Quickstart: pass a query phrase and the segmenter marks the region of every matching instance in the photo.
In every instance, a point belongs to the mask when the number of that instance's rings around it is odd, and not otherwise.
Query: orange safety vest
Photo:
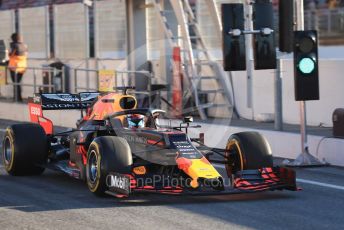
[[[16,52],[13,52],[10,56],[9,63],[8,65],[10,70],[19,73],[24,73],[26,71],[27,65],[27,59],[26,55],[22,55],[20,56],[13,54]]]

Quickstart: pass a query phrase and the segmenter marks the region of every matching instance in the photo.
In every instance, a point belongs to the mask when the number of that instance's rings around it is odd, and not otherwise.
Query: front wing
[[[296,178],[294,170],[282,167],[275,167],[271,168],[265,168],[257,170],[245,170],[237,172],[233,177],[233,182],[231,186],[225,186],[223,190],[216,190],[212,188],[201,186],[196,189],[192,189],[188,188],[167,186],[158,188],[153,186],[137,186],[136,180],[133,175],[120,175],[116,173],[110,173],[109,176],[113,181],[121,181],[122,183],[108,184],[109,189],[106,193],[117,197],[128,196],[131,194],[140,193],[154,193],[174,195],[195,195],[199,196],[206,195],[219,195],[232,194],[249,193],[279,190],[286,190],[297,191],[298,189],[296,185]],[[122,185],[119,187],[116,185]]]

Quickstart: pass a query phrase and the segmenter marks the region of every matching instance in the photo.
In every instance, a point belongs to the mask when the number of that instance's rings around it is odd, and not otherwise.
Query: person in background
[[[309,0],[307,5],[309,10],[313,11],[317,9],[318,7],[318,3],[319,5],[318,0]]]
[[[328,8],[329,9],[335,9],[337,6],[337,0],[327,0]]]
[[[316,4],[314,0],[310,0],[309,2],[308,0],[307,9],[313,11],[316,9]]]
[[[20,34],[16,33],[12,33],[11,38],[12,42],[10,43],[9,62],[8,67],[10,71],[10,75],[13,83],[20,83],[24,73],[25,73],[27,66],[27,51],[28,53],[27,45],[23,43],[23,40]],[[14,85],[14,99],[17,101],[22,101],[21,89],[21,85]]]

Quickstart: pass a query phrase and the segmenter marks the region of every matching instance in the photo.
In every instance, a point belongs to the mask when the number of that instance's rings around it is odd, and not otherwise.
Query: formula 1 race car
[[[194,127],[191,123],[192,118],[188,117],[177,127],[159,125],[160,116],[164,114],[162,110],[143,109],[137,108],[137,99],[132,95],[127,94],[128,87],[121,93],[112,92],[103,94],[96,93],[62,94],[37,94],[29,100],[29,110],[32,123],[15,124],[8,127],[3,140],[3,161],[6,171],[11,175],[35,175],[43,173],[45,168],[61,171],[71,176],[85,181],[90,191],[97,195],[109,194],[118,197],[128,196],[140,192],[152,192],[166,194],[177,194],[208,195],[251,192],[270,190],[297,190],[295,172],[291,169],[280,167],[274,167],[270,148],[266,139],[257,132],[243,132],[234,134],[229,137],[227,145],[224,149],[212,148],[205,146],[203,137],[191,138],[187,135],[188,129]],[[43,110],[68,110],[77,109],[81,110],[82,117],[77,123],[77,128],[54,134],[53,122],[43,116]],[[218,166],[223,168],[222,176],[218,170]]]

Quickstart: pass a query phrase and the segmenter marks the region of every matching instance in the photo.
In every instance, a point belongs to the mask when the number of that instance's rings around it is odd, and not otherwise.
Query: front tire
[[[107,190],[106,179],[107,176],[110,172],[114,172],[124,174],[131,174],[132,158],[131,151],[129,145],[125,139],[120,137],[112,136],[103,136],[95,139],[91,144],[89,148],[87,156],[86,173],[86,179],[89,190],[94,194],[98,196],[103,196],[105,191]]]
[[[45,164],[47,157],[48,147],[47,137],[44,130],[40,125],[32,123],[25,124],[17,124],[9,126],[6,131],[3,141],[3,153],[2,158],[5,169],[9,174],[14,176],[33,175],[38,175],[43,174],[44,168],[39,165]]]
[[[270,146],[268,142],[262,135],[257,132],[242,132],[231,135],[227,142],[226,149],[226,156],[228,163],[226,166],[227,174],[230,176],[236,172],[243,170],[258,169],[266,167],[273,167],[273,160]]]

